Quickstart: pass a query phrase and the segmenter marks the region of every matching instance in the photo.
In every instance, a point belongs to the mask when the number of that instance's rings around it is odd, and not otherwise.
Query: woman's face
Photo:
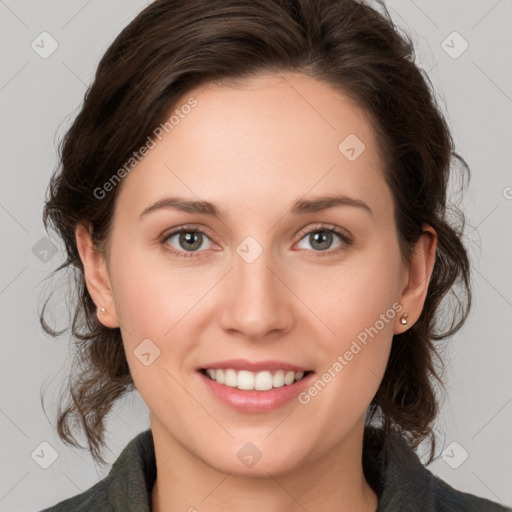
[[[405,312],[414,313],[405,293],[410,269],[401,262],[390,191],[383,178],[383,167],[370,122],[353,103],[327,85],[300,74],[285,73],[279,76],[264,75],[236,87],[211,85],[187,94],[175,107],[180,117],[124,179],[117,201],[108,248],[112,302],[105,290],[97,305],[107,305],[107,315],[98,314],[106,326],[120,325],[127,358],[136,388],[150,409],[152,426],[165,432],[168,439],[210,466],[223,471],[254,475],[279,474],[314,460],[341,445],[342,441],[363,425],[364,415],[384,375],[393,334],[405,331],[398,318]],[[312,371],[294,384],[283,384],[283,379],[301,378],[292,369]],[[213,381],[201,369],[217,370],[209,374],[231,385]],[[216,216],[210,207],[197,207],[199,200],[215,205]],[[261,390],[241,390],[256,383]]]

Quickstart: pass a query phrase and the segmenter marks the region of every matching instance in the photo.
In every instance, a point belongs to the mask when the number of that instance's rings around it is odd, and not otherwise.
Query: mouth
[[[267,391],[293,385],[295,383],[304,379],[314,371],[297,371],[286,369],[271,369],[259,371],[240,370],[232,368],[201,368],[199,371],[207,378],[221,385],[244,391]]]
[[[292,402],[312,381],[315,372],[305,368],[283,362],[273,361],[250,362],[246,360],[237,359],[228,361],[207,364],[203,367],[197,368],[196,373],[205,387],[206,393],[223,405],[242,413],[269,413],[282,407],[286,404]]]
[[[243,413],[267,413],[278,409],[294,400],[312,381],[315,372],[306,367],[297,365],[283,360],[263,360],[257,361],[239,358],[221,361],[204,363],[196,368],[196,372],[209,397],[230,408]]]

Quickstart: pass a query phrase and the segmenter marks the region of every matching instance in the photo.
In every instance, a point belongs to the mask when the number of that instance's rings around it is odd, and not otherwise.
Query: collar
[[[417,455],[399,433],[394,431],[387,435],[383,429],[370,426],[366,426],[364,431],[363,446],[363,469],[366,479],[378,496],[379,500],[377,512],[396,512],[404,510],[418,512],[431,512],[437,510],[436,503],[436,491],[434,478],[431,472],[426,469]]]
[[[382,429],[370,426],[364,428],[363,447],[363,470],[368,481],[378,496],[379,502],[377,512],[396,512],[414,503],[414,512],[426,512],[436,510],[435,501],[435,488],[433,475],[424,467],[418,457],[400,434],[393,432],[387,437]],[[114,463],[108,476],[108,502],[113,511],[134,512],[150,512],[152,490],[157,474],[154,444],[151,428],[135,436],[124,449]]]

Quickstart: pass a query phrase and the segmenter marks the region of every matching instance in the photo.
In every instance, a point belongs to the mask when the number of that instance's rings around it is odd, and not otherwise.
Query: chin
[[[220,449],[220,453],[210,453],[205,457],[201,457],[204,463],[217,471],[239,477],[268,478],[269,474],[276,477],[295,471],[301,467],[306,465],[306,461],[294,447],[290,446],[286,449],[282,445],[272,444],[262,438],[260,443],[255,436],[255,441],[238,442],[224,449],[217,447],[216,451]],[[301,452],[305,447],[300,443]]]

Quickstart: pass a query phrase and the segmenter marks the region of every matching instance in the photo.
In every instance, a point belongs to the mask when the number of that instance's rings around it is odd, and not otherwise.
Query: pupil
[[[192,243],[192,246],[189,245],[188,249],[195,249],[199,248],[201,244],[200,239],[198,243],[197,239],[200,238],[200,233],[195,233],[187,232],[182,234],[180,238],[180,243],[186,242],[186,244],[188,244]],[[194,242],[194,238],[196,238],[195,244]]]
[[[313,238],[313,242],[312,244],[314,247],[314,244],[319,243],[322,245],[322,238],[324,242],[324,246],[319,248],[321,249],[325,249],[329,247],[331,241],[332,235],[331,233],[325,231],[321,231],[313,234],[312,233]],[[325,241],[329,242],[325,246]]]

